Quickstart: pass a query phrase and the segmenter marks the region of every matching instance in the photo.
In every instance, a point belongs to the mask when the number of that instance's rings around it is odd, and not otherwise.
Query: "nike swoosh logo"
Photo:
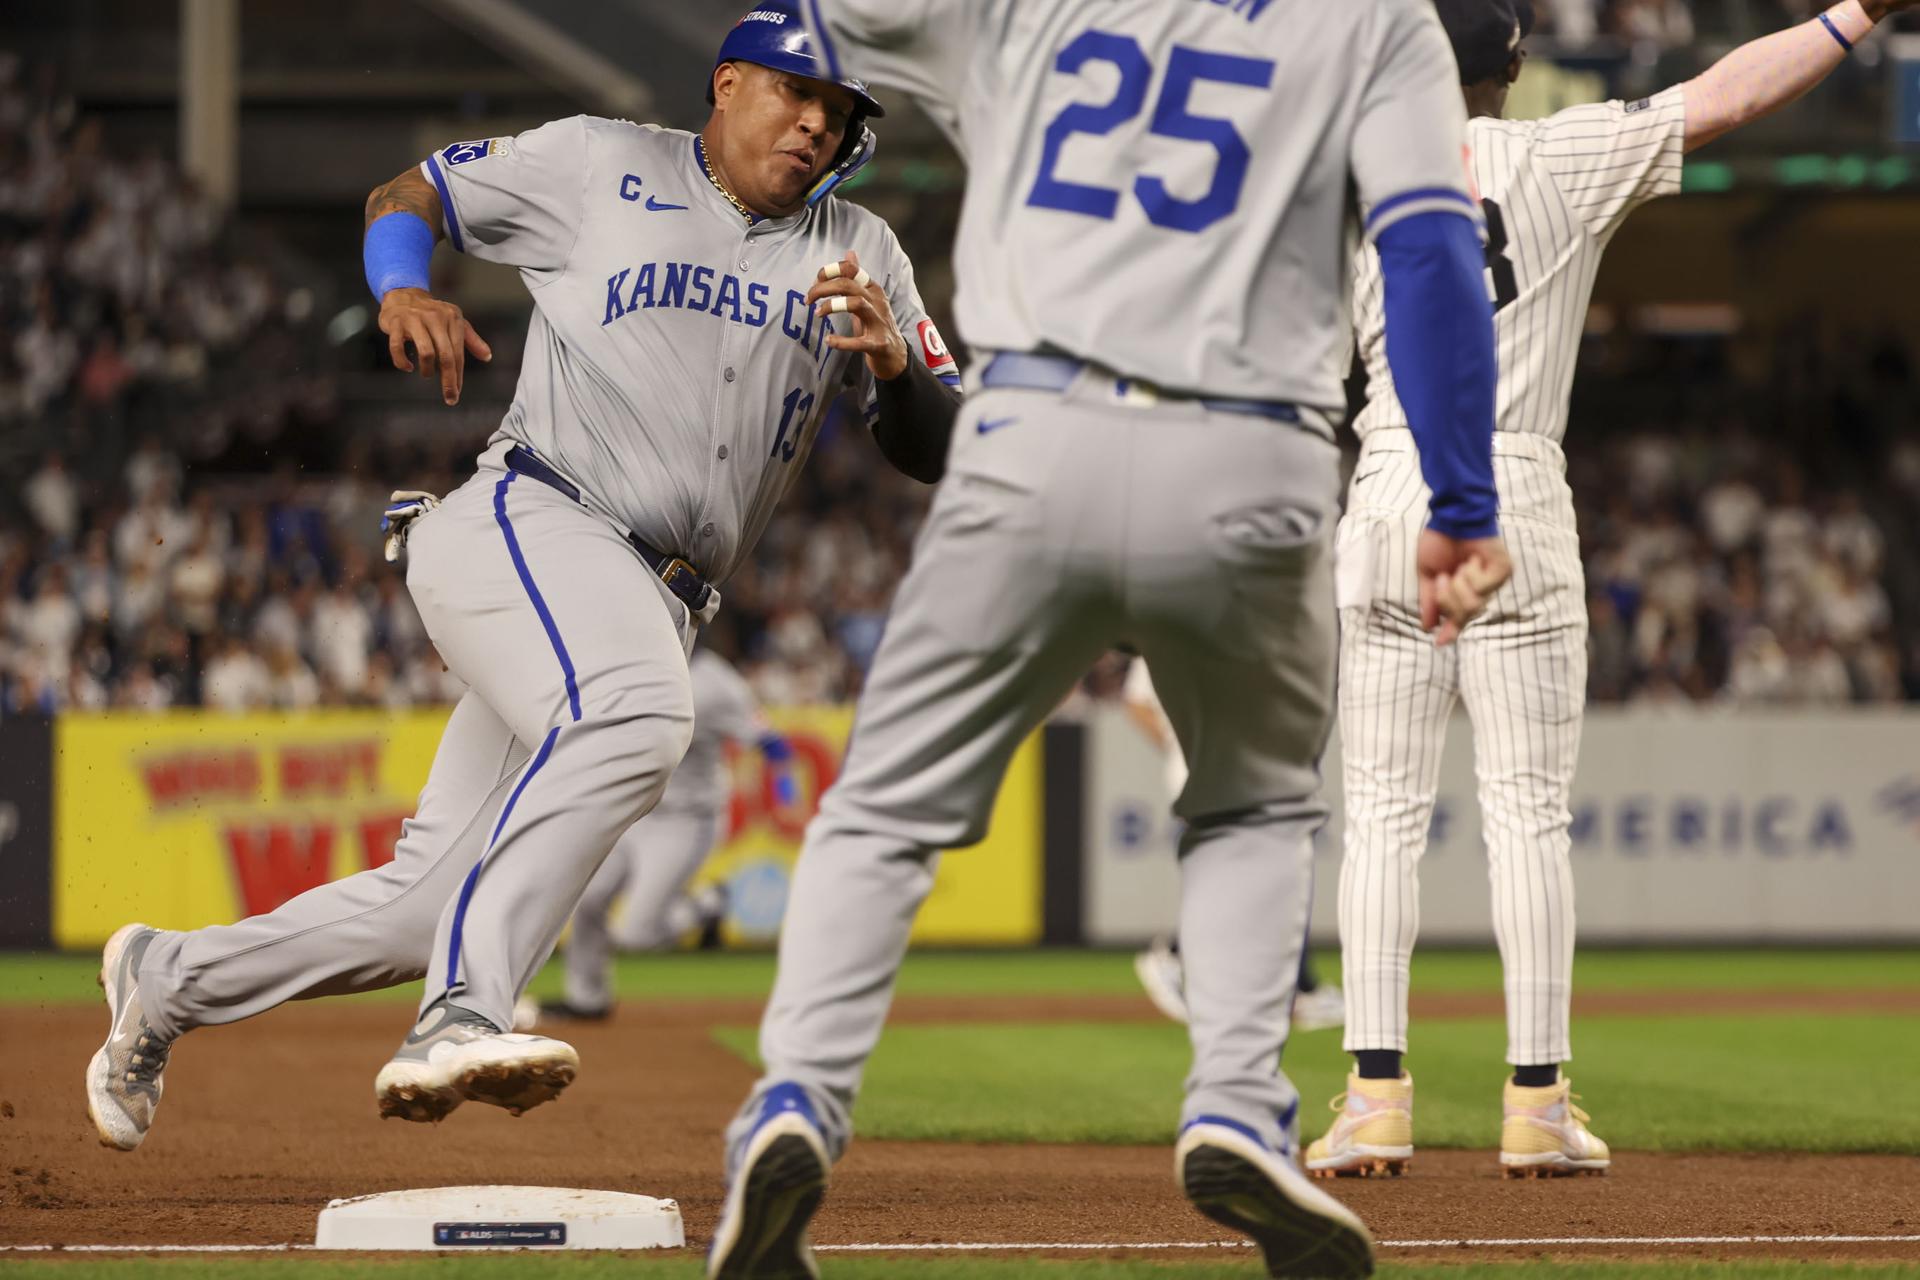
[[[1017,416],[998,419],[985,419],[978,423],[977,428],[978,434],[985,435],[1018,422]]]
[[[657,197],[649,196],[645,206],[646,210],[655,212],[662,211],[685,210],[688,205],[663,203]]]

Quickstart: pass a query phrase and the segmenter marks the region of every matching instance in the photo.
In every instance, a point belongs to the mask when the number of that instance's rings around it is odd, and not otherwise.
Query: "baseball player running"
[[[1532,9],[1513,0],[1438,0],[1468,102],[1473,173],[1487,221],[1487,280],[1495,300],[1500,374],[1494,457],[1504,532],[1513,555],[1515,577],[1451,648],[1436,651],[1420,633],[1416,591],[1417,539],[1429,496],[1415,459],[1404,386],[1393,356],[1391,277],[1377,253],[1361,252],[1355,291],[1356,327],[1373,394],[1355,425],[1363,444],[1339,534],[1341,627],[1339,695],[1347,826],[1339,903],[1347,1010],[1345,1045],[1357,1060],[1331,1130],[1307,1151],[1308,1170],[1325,1175],[1403,1171],[1412,1155],[1412,1077],[1404,1072],[1409,962],[1418,924],[1417,864],[1425,848],[1448,717],[1459,700],[1472,718],[1496,935],[1504,966],[1510,1076],[1505,1086],[1500,1160],[1509,1176],[1606,1171],[1609,1148],[1591,1132],[1559,1068],[1568,1058],[1574,924],[1568,802],[1582,720],[1587,661],[1584,581],[1562,446],[1577,351],[1601,254],[1625,218],[1644,201],[1679,190],[1682,154],[1796,99],[1834,69],[1881,17],[1916,0],[1847,0],[1806,23],[1739,48],[1698,78],[1648,99],[1575,107],[1535,122],[1501,120],[1508,90],[1521,71]]]
[[[684,890],[724,832],[733,790],[724,750],[730,742],[757,746],[772,772],[776,797],[785,806],[794,802],[794,782],[786,767],[793,753],[786,739],[768,727],[747,681],[720,655],[703,646],[695,651],[689,663],[694,715],[691,743],[654,811],[626,832],[588,886],[575,911],[564,955],[564,1000],[529,1007],[525,997],[516,1010],[516,1029],[529,1029],[541,1019],[594,1021],[609,1017],[613,1001],[612,976],[614,952],[668,949],[687,930],[718,922],[716,916],[724,911],[724,893],[708,906],[696,903]],[[617,921],[613,908],[625,896]]]
[[[972,167],[955,254],[963,332],[979,357],[948,465],[860,703],[845,769],[810,827],[792,889],[760,1045],[766,1071],[728,1133],[728,1194],[708,1262],[714,1277],[814,1275],[806,1227],[851,1136],[850,1109],[885,1015],[914,914],[932,886],[937,851],[979,841],[1010,754],[1098,655],[1123,644],[1146,658],[1192,771],[1174,809],[1183,820],[1181,917],[1193,1058],[1175,1154],[1180,1186],[1200,1211],[1256,1239],[1272,1274],[1362,1275],[1371,1268],[1371,1240],[1360,1220],[1309,1182],[1294,1162],[1297,1095],[1277,1066],[1308,913],[1311,837],[1325,816],[1315,764],[1331,718],[1334,648],[1331,537],[1339,493],[1332,420],[1341,409],[1356,190],[1388,263],[1392,351],[1434,496],[1423,564],[1429,619],[1448,639],[1507,573],[1491,479],[1492,333],[1454,66],[1429,0],[1238,0],[809,0],[806,12],[829,67],[904,88],[951,133]]]
[[[1156,692],[1145,660],[1136,658],[1130,664],[1121,692],[1122,702],[1134,724],[1162,755],[1169,794],[1177,798],[1185,784],[1189,771],[1175,734]],[[1169,1019],[1184,1024],[1188,1021],[1184,972],[1177,938],[1160,937],[1134,956],[1135,973],[1151,1003]],[[1310,949],[1303,947],[1290,1018],[1295,1031],[1312,1031],[1342,1026],[1344,1019],[1344,997],[1339,987],[1320,981],[1313,967]]]
[[[513,137],[454,144],[377,190],[368,201],[365,258],[395,365],[436,379],[448,404],[458,400],[466,358],[490,355],[457,308],[426,290],[433,243],[518,267],[535,303],[517,393],[474,478],[425,515],[426,500],[400,503],[394,518],[414,517],[408,584],[438,651],[472,690],[453,711],[420,801],[389,865],[319,888],[241,924],[176,934],[130,924],[109,940],[102,960],[111,1031],[86,1073],[90,1110],[104,1143],[131,1150],[151,1124],[171,1043],[192,1027],[247,1018],[289,999],[376,988],[428,975],[422,1018],[375,1085],[382,1114],[429,1121],[471,1098],[519,1111],[552,1097],[575,1073],[576,1054],[561,1041],[509,1032],[514,1003],[617,838],[653,807],[689,744],[695,712],[687,662],[695,626],[719,607],[715,587],[743,562],[809,451],[831,400],[849,386],[859,395],[883,453],[907,474],[937,480],[959,402],[953,368],[917,294],[911,266],[883,221],[828,194],[872,155],[876,100],[816,56],[791,4],[767,2],[731,32],[712,77],[713,112],[702,134],[577,116]]]

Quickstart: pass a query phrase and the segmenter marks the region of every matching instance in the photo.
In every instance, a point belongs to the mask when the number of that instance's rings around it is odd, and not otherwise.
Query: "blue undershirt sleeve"
[[[1395,387],[1417,444],[1423,475],[1432,493],[1429,528],[1459,539],[1498,535],[1498,502],[1491,463],[1497,369],[1491,305],[1486,288],[1484,251],[1472,219],[1463,212],[1431,211],[1412,214],[1381,230],[1376,238],[1383,273],[1387,353]]]

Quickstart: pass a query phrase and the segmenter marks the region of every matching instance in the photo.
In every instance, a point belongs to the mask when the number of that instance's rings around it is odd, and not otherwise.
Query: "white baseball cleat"
[[[1368,1276],[1373,1272],[1373,1240],[1362,1221],[1342,1204],[1313,1185],[1286,1155],[1276,1154],[1243,1125],[1224,1117],[1202,1116],[1185,1126],[1176,1147],[1176,1174],[1188,1199],[1208,1218],[1251,1237],[1261,1248],[1270,1277],[1327,1277],[1344,1280]]]
[[[103,949],[99,978],[111,1016],[108,1036],[87,1067],[88,1110],[103,1145],[128,1152],[139,1146],[150,1127],[163,1090],[162,1075],[172,1046],[149,1027],[139,997],[137,968],[157,931],[141,923],[124,925],[111,936]]]
[[[1591,1118],[1575,1103],[1568,1079],[1547,1087],[1522,1087],[1508,1080],[1503,1091],[1503,1123],[1500,1160],[1506,1177],[1548,1177],[1580,1174],[1603,1175],[1611,1165],[1608,1145],[1585,1127]]]
[[[1333,1099],[1332,1107],[1338,1114],[1329,1131],[1307,1147],[1305,1162],[1307,1172],[1316,1177],[1390,1175],[1398,1176],[1408,1169],[1414,1152],[1411,1129],[1413,1082],[1409,1072],[1393,1080],[1367,1079],[1349,1073],[1347,1092]]]
[[[468,1099],[502,1107],[516,1116],[558,1096],[574,1079],[580,1063],[576,1051],[564,1042],[543,1036],[500,1031],[491,1022],[442,998],[430,1006],[398,1051],[376,1078],[376,1098],[382,1118],[397,1117],[416,1122],[438,1122]]]
[[[1342,1027],[1345,1023],[1344,995],[1339,987],[1331,984],[1323,984],[1313,990],[1297,992],[1292,1011],[1292,1025],[1295,1030],[1306,1032]]]
[[[1188,1022],[1188,1010],[1184,992],[1184,967],[1180,956],[1170,939],[1158,938],[1147,949],[1136,954],[1134,961],[1136,974],[1148,998],[1160,1012],[1173,1021],[1183,1024]]]

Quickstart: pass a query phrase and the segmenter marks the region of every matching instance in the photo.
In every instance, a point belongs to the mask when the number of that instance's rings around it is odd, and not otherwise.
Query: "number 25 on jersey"
[[[1270,90],[1276,66],[1270,61],[1173,46],[1148,130],[1153,135],[1210,146],[1218,158],[1208,191],[1195,200],[1176,197],[1161,178],[1147,174],[1136,176],[1131,190],[1154,226],[1190,233],[1200,232],[1232,214],[1240,201],[1251,159],[1250,146],[1232,121],[1192,113],[1189,104],[1196,84],[1209,82]],[[1076,76],[1090,63],[1108,63],[1120,73],[1113,99],[1103,104],[1079,102],[1065,107],[1047,127],[1039,170],[1026,204],[1110,221],[1116,215],[1123,192],[1111,188],[1066,180],[1055,175],[1064,145],[1075,133],[1103,138],[1143,113],[1155,72],[1148,55],[1132,36],[1091,29],[1069,42],[1054,59],[1055,72]]]

